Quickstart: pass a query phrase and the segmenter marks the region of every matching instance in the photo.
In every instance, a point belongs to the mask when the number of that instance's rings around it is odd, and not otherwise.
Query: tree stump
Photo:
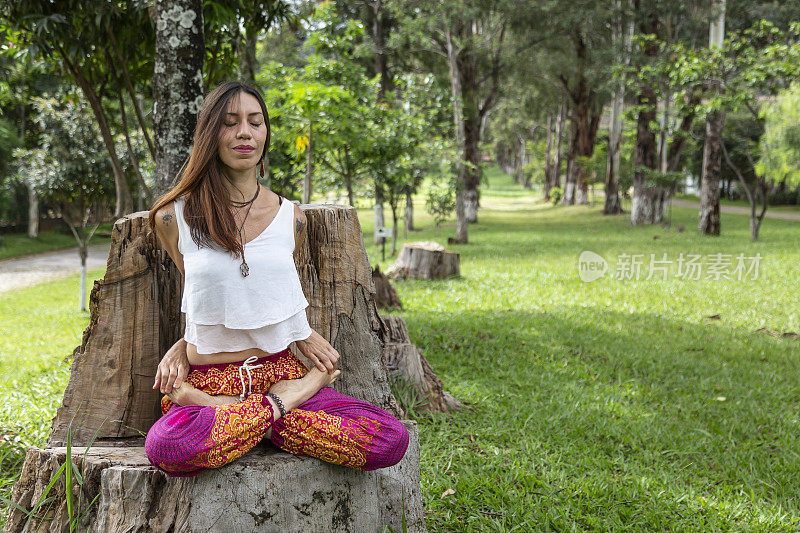
[[[406,385],[412,387],[421,402],[416,410],[423,411],[430,411],[449,412],[461,408],[461,403],[443,389],[443,385],[424,356],[410,340],[409,334],[404,320],[400,317],[388,315],[380,315],[385,327],[381,332],[381,336],[384,342],[383,360],[389,374],[390,378],[405,381]]]
[[[389,309],[396,308],[403,309],[402,304],[396,290],[391,284],[387,277],[381,271],[377,265],[372,272],[372,279],[375,285],[376,291],[375,299],[377,307],[381,309]]]
[[[73,449],[73,462],[85,471],[82,489],[84,505],[100,494],[83,523],[93,531],[381,531],[386,524],[399,532],[404,511],[410,531],[425,531],[419,483],[419,446],[415,423],[404,420],[411,437],[407,456],[396,466],[371,472],[362,472],[283,452],[265,442],[227,466],[202,472],[193,478],[171,478],[148,463],[143,447],[143,437],[160,415],[160,392],[152,389],[156,368],[163,354],[182,335],[184,319],[180,312],[182,277],[147,225],[147,212],[136,212],[115,222],[105,279],[95,282],[90,301],[90,323],[76,349],[63,401],[55,416],[46,449],[29,448],[21,478],[12,491],[12,501],[30,510],[64,459],[67,429],[73,416],[73,446],[86,447],[97,431],[97,437],[83,465],[83,448]],[[297,264],[303,289],[309,303],[309,323],[342,354],[338,364],[343,373],[334,385],[337,390],[372,403],[402,417],[402,413],[392,395],[382,359],[381,322],[374,300],[375,290],[356,212],[352,207],[325,205],[302,207],[308,219],[308,238],[298,255]],[[31,530],[60,532],[67,515],[62,480],[52,509]],[[22,512],[11,506],[4,531],[19,531],[26,518]]]
[[[442,245],[431,241],[422,242],[404,243],[396,261],[386,272],[387,277],[394,279],[402,278],[427,279],[440,279],[460,275],[460,268],[459,253],[446,250]]]

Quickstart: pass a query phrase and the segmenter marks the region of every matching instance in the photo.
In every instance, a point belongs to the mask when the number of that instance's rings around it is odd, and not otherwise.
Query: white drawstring
[[[240,379],[242,388],[242,392],[239,397],[241,402],[245,398],[244,381],[242,370],[246,370],[248,377],[249,382],[247,395],[249,396],[252,392],[252,384],[251,369],[263,367],[263,364],[255,365],[251,366],[251,363],[254,363],[259,358],[254,355],[244,361],[239,368]]]

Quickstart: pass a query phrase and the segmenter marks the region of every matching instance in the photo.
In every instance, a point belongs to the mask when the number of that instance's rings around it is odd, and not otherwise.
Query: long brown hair
[[[257,98],[268,130],[261,160],[265,157],[269,146],[271,133],[268,113],[262,96],[255,88],[239,81],[229,81],[221,84],[205,97],[195,128],[192,152],[179,173],[180,179],[173,188],[157,199],[150,211],[148,221],[151,229],[155,229],[155,215],[158,210],[183,194],[187,196],[183,212],[185,220],[190,228],[192,239],[197,245],[211,247],[215,243],[240,258],[244,247],[239,241],[236,223],[230,208],[230,196],[222,181],[228,179],[223,175],[219,155],[219,134],[230,102],[243,91]]]

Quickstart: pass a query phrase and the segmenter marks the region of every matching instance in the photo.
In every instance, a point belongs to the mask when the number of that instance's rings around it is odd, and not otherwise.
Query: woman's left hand
[[[302,354],[307,358],[321,371],[330,373],[334,372],[339,358],[339,354],[330,344],[327,340],[313,329],[311,334],[307,339],[295,341],[298,348]]]

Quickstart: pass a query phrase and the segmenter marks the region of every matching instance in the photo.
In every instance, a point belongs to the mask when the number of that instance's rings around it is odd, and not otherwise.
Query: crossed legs
[[[162,417],[150,428],[144,447],[151,463],[171,476],[192,476],[208,468],[217,468],[238,458],[266,438],[285,451],[298,455],[309,455],[328,462],[364,470],[371,470],[396,464],[404,456],[408,443],[408,433],[401,422],[384,410],[365,402],[340,393],[326,385],[312,395],[296,396],[297,406],[281,418],[266,393],[273,384],[285,379],[288,387],[298,387],[302,377],[313,378],[298,359],[287,350],[256,362],[265,365],[252,372],[252,394],[242,401],[237,398],[225,399],[226,395],[237,396],[241,391],[237,364],[193,366],[186,382],[195,388],[218,399],[218,405],[175,405],[165,396],[162,400]],[[281,392],[289,398],[291,393],[288,389]]]

